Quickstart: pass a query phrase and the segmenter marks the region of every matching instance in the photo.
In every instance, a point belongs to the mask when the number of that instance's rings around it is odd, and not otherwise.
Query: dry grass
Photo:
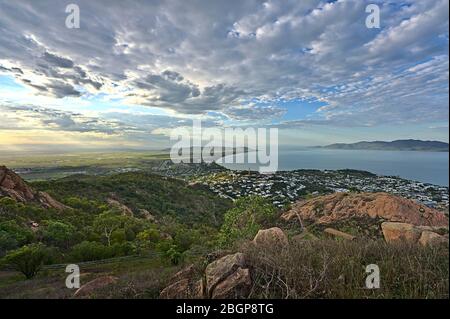
[[[388,245],[382,241],[355,241],[351,242],[330,240],[308,241],[299,240],[292,243],[286,249],[258,249],[250,245],[243,248],[249,259],[249,263],[253,269],[254,286],[250,297],[255,298],[449,298],[449,254],[448,245],[444,246],[423,248],[418,246],[403,245]],[[381,287],[377,289],[366,289],[365,284],[367,274],[365,270],[368,264],[375,264],[379,266]]]

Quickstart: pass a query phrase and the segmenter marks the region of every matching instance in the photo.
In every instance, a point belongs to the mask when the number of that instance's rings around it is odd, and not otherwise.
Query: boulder
[[[389,243],[395,242],[402,241],[410,243],[417,243],[421,235],[421,230],[411,224],[406,223],[392,222],[383,222],[381,225],[382,230],[385,241]]]
[[[97,290],[99,289],[115,283],[118,279],[117,277],[109,276],[103,276],[105,277],[100,277],[93,280],[89,282],[82,286],[75,292],[74,297],[87,297]]]
[[[225,256],[211,263],[207,266],[205,271],[206,285],[206,292],[208,296],[211,296],[213,291],[217,285],[225,279],[232,274],[239,268],[245,268],[245,258],[244,254],[240,253]]]
[[[186,278],[178,281],[170,285],[161,291],[160,296],[161,299],[185,299],[190,298],[199,299],[203,298],[203,280],[193,281],[190,279]]]
[[[249,269],[238,268],[237,270],[217,285],[213,291],[211,297],[214,299],[237,299],[246,298],[250,292],[252,286],[252,282]]]
[[[356,239],[356,237],[347,233],[331,228],[327,228],[323,230],[325,231],[324,232],[335,237],[341,238],[347,240],[352,240]]]
[[[196,271],[194,265],[191,265],[181,270],[171,277],[169,281],[169,285],[164,289],[160,292],[160,298],[165,299],[176,299],[197,298],[195,299],[203,298],[204,293],[204,289],[203,280],[196,280]]]
[[[253,241],[257,246],[264,248],[282,248],[288,245],[289,243],[288,239],[284,232],[278,227],[274,227],[269,229],[259,230]]]
[[[194,276],[195,278],[195,269],[193,264],[192,264],[188,266],[176,273],[170,278],[169,283],[172,284],[182,280],[185,279],[191,280]]]
[[[419,242],[422,246],[437,245],[448,242],[448,238],[431,231],[426,230],[424,231],[423,231],[420,237]]]
[[[312,222],[319,224],[330,224],[343,221],[354,218],[359,218],[382,219],[386,221],[406,223],[415,225],[434,226],[448,226],[449,221],[447,216],[439,211],[418,203],[412,200],[385,193],[335,193],[329,195],[321,196],[307,200],[302,200],[295,203],[290,210],[284,213],[281,217],[287,221],[293,221],[299,219]]]

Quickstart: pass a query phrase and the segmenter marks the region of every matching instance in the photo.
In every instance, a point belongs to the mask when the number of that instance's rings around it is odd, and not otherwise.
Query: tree
[[[16,270],[24,274],[27,279],[31,279],[38,273],[42,266],[47,256],[47,251],[46,246],[40,243],[38,244],[31,244],[10,252],[3,258],[1,263],[6,265],[11,266]]]
[[[67,249],[69,248],[71,240],[73,239],[76,230],[75,227],[70,224],[56,221],[47,221],[47,226],[44,231],[44,237],[49,243],[54,244],[59,247],[63,247]]]
[[[1,230],[0,231],[0,257],[1,257],[8,251],[14,249],[18,247],[18,243],[15,238],[8,233],[8,232]]]
[[[13,220],[9,220],[11,221],[7,221],[0,223],[0,231],[2,231],[6,233],[16,241],[17,241],[18,245],[24,245],[31,242],[33,238],[33,232],[30,230],[17,224],[17,222]]]
[[[108,211],[101,214],[94,220],[94,228],[102,234],[106,239],[109,247],[111,245],[111,237],[114,231],[123,227],[127,219],[127,217],[119,214],[113,211]]]

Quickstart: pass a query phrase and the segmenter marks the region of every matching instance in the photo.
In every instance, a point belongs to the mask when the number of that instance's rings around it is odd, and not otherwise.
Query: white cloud
[[[448,115],[448,0],[406,1],[402,3],[375,1],[381,5],[382,30],[366,29],[365,1],[353,0],[328,3],[319,0],[261,1],[256,0],[208,1],[199,0],[177,1],[77,1],[81,11],[81,29],[66,29],[64,23],[66,14],[63,3],[48,0],[15,2],[0,0],[0,10],[3,14],[0,20],[0,72],[10,75],[39,94],[58,98],[102,94],[130,103],[168,109],[184,114],[205,114],[212,111],[237,120],[259,119],[265,116],[283,116],[284,108],[241,108],[250,99],[264,100],[270,103],[285,99],[315,99],[329,104],[308,121],[340,125],[377,125],[381,123],[430,122]]]

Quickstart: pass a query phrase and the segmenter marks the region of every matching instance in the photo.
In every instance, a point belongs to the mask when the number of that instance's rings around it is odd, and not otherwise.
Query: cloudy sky
[[[138,149],[167,147],[169,131],[175,127],[188,126],[193,119],[201,119],[206,126],[238,126],[279,127],[282,145],[313,145],[364,140],[391,140],[403,138],[431,139],[448,141],[449,33],[449,0],[386,1],[247,0],[119,1],[19,1],[0,0],[0,147],[4,150]],[[379,29],[366,27],[366,5],[376,3],[381,9],[381,25]],[[66,28],[66,5],[76,3],[80,9],[80,29]]]

